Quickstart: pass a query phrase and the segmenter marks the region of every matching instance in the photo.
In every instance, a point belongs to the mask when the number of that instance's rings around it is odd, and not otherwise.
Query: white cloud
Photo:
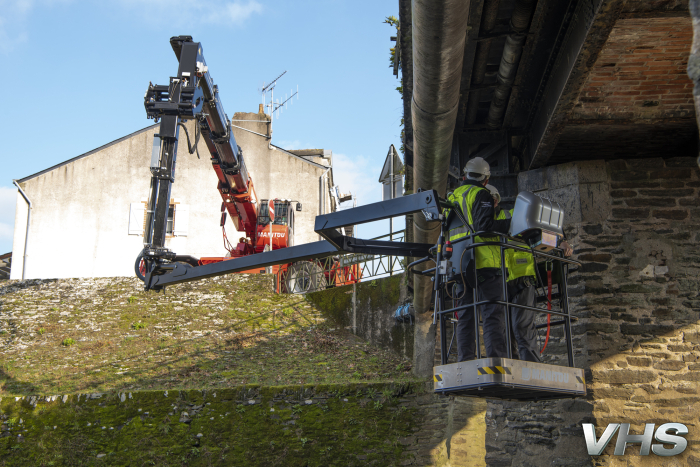
[[[249,19],[252,15],[262,13],[264,6],[256,0],[235,0],[231,1],[221,0],[202,0],[194,2],[190,0],[117,0],[116,4],[129,9],[136,9],[145,17],[151,17],[156,14],[162,19],[167,19],[172,23],[182,23],[186,22],[190,25],[193,21],[202,23],[225,24],[240,24]]]
[[[9,53],[18,45],[26,41],[27,35],[24,29],[24,25],[26,18],[34,3],[32,0],[0,0],[0,53],[5,54]]]
[[[230,3],[225,4],[224,9],[223,8],[224,14],[219,15],[215,15],[217,20],[227,20],[233,23],[240,23],[246,20],[255,13],[261,13],[263,10],[263,6],[255,0],[250,0],[244,4],[244,3],[235,1]]]
[[[7,54],[14,50],[18,45],[28,40],[28,35],[25,29],[27,21],[31,13],[37,6],[46,7],[50,7],[59,4],[68,4],[73,2],[73,0],[0,0],[0,54]]]
[[[191,24],[194,18],[196,22],[209,24],[238,25],[243,23],[255,14],[263,13],[264,6],[256,0],[202,0],[198,1],[184,0],[118,0],[111,4],[121,8],[138,12],[139,17],[150,18],[157,17],[174,25]],[[32,11],[39,7],[48,7],[73,3],[74,0],[0,0],[0,54],[6,55],[12,51],[20,44],[28,40],[26,27]]]

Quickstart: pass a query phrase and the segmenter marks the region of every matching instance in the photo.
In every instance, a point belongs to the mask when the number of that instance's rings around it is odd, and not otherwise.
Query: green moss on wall
[[[325,316],[333,320],[337,325],[345,327],[351,325],[352,301],[353,285],[337,287],[317,292],[306,294],[306,299],[322,311]],[[359,287],[363,286],[360,283]]]
[[[406,303],[405,290],[405,274],[399,274],[394,276],[363,282],[355,286],[355,306],[353,311],[353,286],[330,289],[306,295],[307,299],[327,318],[342,327],[353,326],[353,332],[378,347],[392,350],[405,358],[411,359],[413,352],[414,326],[407,323],[401,324],[395,323],[394,314],[398,306]]]
[[[0,402],[0,466],[101,465],[127,466],[140,465],[194,466],[225,465],[303,465],[314,466],[343,465],[399,465],[405,448],[400,440],[412,435],[418,423],[415,409],[407,403],[406,394],[424,391],[423,385],[362,384],[262,388],[253,386],[213,391],[160,391],[45,397],[3,398]]]
[[[403,275],[392,276],[359,284],[357,288],[357,303],[369,303],[374,309],[394,309],[399,305],[400,295],[400,286]]]

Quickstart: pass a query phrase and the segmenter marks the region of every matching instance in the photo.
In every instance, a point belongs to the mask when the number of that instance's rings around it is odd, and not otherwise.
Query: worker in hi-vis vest
[[[505,258],[508,275],[507,284],[509,302],[514,304],[535,307],[537,278],[536,277],[534,256],[530,253],[513,249],[506,249]],[[521,361],[540,362],[539,349],[535,324],[536,312],[518,307],[511,307],[511,326],[513,337],[513,348],[517,343],[517,349],[513,352],[514,356],[518,355]],[[487,185],[487,188],[493,196],[497,220],[511,219],[513,213],[512,209],[508,211],[500,207],[501,195],[493,185]],[[564,251],[566,256],[570,256],[573,251],[567,242],[563,242],[560,246]],[[527,244],[509,240],[509,242],[522,247],[528,247]]]
[[[488,183],[490,175],[490,165],[480,156],[467,161],[464,171],[466,176],[464,183],[448,196],[448,200],[460,207],[467,221],[475,232],[484,231],[493,231],[506,234],[509,230],[510,220],[495,220],[494,199],[485,187]],[[476,248],[474,253],[476,263],[479,300],[493,300],[504,301],[501,277],[501,255],[499,246],[482,246]],[[507,357],[505,315],[505,310],[502,305],[488,304],[479,307],[481,315],[485,348],[488,357]],[[476,358],[475,314],[473,310],[468,308],[459,312],[456,331],[459,362]],[[472,303],[472,292],[465,290],[465,286],[460,280],[455,287],[456,296],[462,304]],[[450,242],[467,235],[468,227],[464,226],[449,230]],[[491,237],[483,238],[476,237],[477,242],[498,240]]]

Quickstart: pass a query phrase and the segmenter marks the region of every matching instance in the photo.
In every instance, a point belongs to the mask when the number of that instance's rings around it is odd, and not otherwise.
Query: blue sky
[[[257,111],[261,98],[259,88],[285,70],[289,71],[280,81],[276,90],[286,92],[299,86],[300,96],[274,125],[273,144],[288,148],[324,148],[334,150],[334,176],[342,191],[352,190],[361,205],[380,200],[381,192],[377,179],[390,144],[400,145],[402,102],[395,88],[400,84],[389,67],[389,50],[394,29],[383,22],[386,16],[397,15],[398,1],[275,0],[113,0],[109,2],[65,0],[0,0],[0,55],[7,84],[0,116],[0,166],[0,253],[11,251],[16,191],[11,180],[22,178],[88,151],[153,123],[144,116],[143,96],[149,82],[165,85],[178,67],[168,39],[175,35],[190,35],[203,45],[205,57],[229,117],[238,111]],[[388,232],[388,220],[380,226],[360,228],[360,235],[368,237]]]

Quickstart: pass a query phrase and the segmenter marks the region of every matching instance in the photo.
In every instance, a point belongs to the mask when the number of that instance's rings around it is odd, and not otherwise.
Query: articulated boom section
[[[237,231],[246,233],[254,245],[256,240],[257,200],[251,179],[247,171],[241,151],[231,130],[231,124],[224,111],[219,95],[218,86],[214,84],[205,61],[201,43],[193,42],[191,36],[176,36],[169,41],[179,61],[177,77],[171,77],[169,86],[149,85],[144,104],[149,118],[161,121],[160,131],[156,136],[160,138],[159,158],[154,154],[151,166],[153,176],[151,197],[154,204],[149,205],[150,220],[148,230],[154,231],[152,236],[147,235],[146,244],[154,246],[153,250],[163,250],[165,235],[165,222],[170,195],[171,185],[174,181],[175,160],[180,122],[195,119],[197,124],[194,146],[190,148],[190,152],[194,151],[200,133],[203,137],[210,154],[213,167],[219,181],[217,188]]]
[[[441,218],[441,202],[436,192],[431,190],[391,200],[318,216],[315,223],[315,231],[327,240],[277,249],[252,255],[236,257],[226,261],[218,261],[194,267],[175,262],[155,262],[154,267],[146,271],[144,280],[146,289],[160,290],[168,285],[186,282],[243,271],[258,270],[265,267],[294,263],[300,261],[322,259],[342,252],[422,257],[429,254],[431,244],[367,240],[344,236],[340,232],[341,228],[409,214],[422,212],[428,219],[437,220]],[[288,220],[286,227],[294,224]],[[288,212],[291,219],[292,211]]]

